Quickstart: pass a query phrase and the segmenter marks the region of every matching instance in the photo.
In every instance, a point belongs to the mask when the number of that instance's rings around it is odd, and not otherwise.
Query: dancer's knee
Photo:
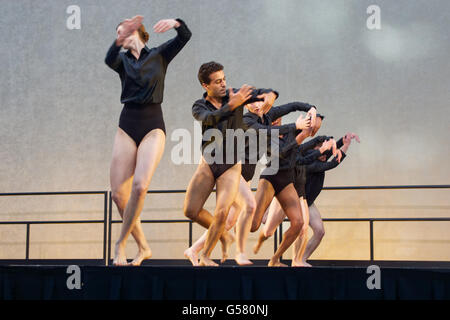
[[[147,184],[144,180],[136,179],[137,180],[133,181],[133,185],[132,189],[135,194],[140,197],[141,196],[145,196],[148,190],[148,182]]]
[[[259,220],[258,222],[256,218],[255,220],[255,216],[252,221],[251,230],[249,230],[253,233],[256,232],[259,228],[261,223],[260,222]]]
[[[321,240],[324,236],[325,235],[325,231],[323,227],[321,228],[320,228],[313,230],[314,232],[314,236],[319,239]]]
[[[249,216],[253,216],[256,210],[256,202],[253,198],[252,200],[248,201],[246,205],[246,214]]]
[[[221,224],[225,224],[227,219],[228,212],[227,208],[223,207],[219,207],[218,209],[217,207],[215,214],[215,218],[217,222],[217,223]]]
[[[124,211],[127,203],[127,198],[123,193],[115,191],[112,191],[111,195],[112,199],[117,206],[119,211]]]
[[[195,221],[198,215],[199,211],[200,210],[198,210],[192,206],[188,205],[185,205],[183,208],[183,212],[185,216],[186,217],[194,221]]]
[[[272,237],[275,232],[276,228],[275,229],[269,230],[268,229],[263,231],[263,233],[266,238]]]
[[[298,217],[291,219],[291,223],[290,228],[297,234],[299,234],[302,230],[304,225],[303,221],[300,217],[296,218]]]

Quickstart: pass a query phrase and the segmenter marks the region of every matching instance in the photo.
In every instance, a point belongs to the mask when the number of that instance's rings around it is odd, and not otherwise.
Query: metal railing
[[[35,224],[70,224],[101,223],[104,225],[103,238],[103,256],[102,260],[106,266],[111,259],[111,238],[112,224],[123,222],[120,220],[113,220],[112,213],[112,199],[110,191],[81,191],[77,192],[37,192],[15,193],[0,193],[0,197],[13,196],[28,196],[51,195],[85,195],[102,194],[104,197],[104,220],[62,220],[40,221],[0,221],[0,225],[21,224],[26,225],[26,244],[25,261],[29,261],[30,237],[30,225]],[[450,217],[437,217],[435,218],[327,218],[321,219],[325,222],[369,222],[369,227],[370,233],[369,237],[370,241],[370,261],[374,261],[374,239],[373,228],[374,222],[386,221],[450,221]],[[371,190],[416,189],[449,189],[450,185],[397,185],[393,186],[347,186],[325,187],[322,190]],[[193,231],[193,221],[186,219],[152,219],[150,220],[141,220],[141,223],[188,223],[189,227],[188,234],[189,235],[188,242],[190,247],[192,245]],[[277,249],[278,245],[282,240],[283,226],[281,223],[274,235],[274,253]],[[186,190],[181,189],[179,190],[151,190],[146,193],[163,194],[185,193]],[[251,190],[256,192],[256,189]]]

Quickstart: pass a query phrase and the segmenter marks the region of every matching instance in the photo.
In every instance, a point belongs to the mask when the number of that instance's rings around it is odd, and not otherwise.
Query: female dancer
[[[274,255],[269,262],[268,266],[284,266],[280,261],[281,256],[294,241],[298,235],[302,227],[303,223],[300,204],[293,185],[293,157],[295,157],[295,146],[300,144],[306,138],[305,134],[295,136],[297,130],[303,130],[311,127],[311,117],[315,120],[316,112],[316,108],[312,105],[300,103],[293,103],[284,106],[272,108],[269,112],[262,114],[250,106],[248,108],[250,112],[244,116],[244,121],[247,126],[258,131],[264,129],[270,132],[272,122],[283,115],[289,113],[281,111],[307,111],[310,117],[306,118],[300,116],[297,120],[295,124],[280,126],[284,130],[279,130],[279,134],[283,135],[280,139],[280,151],[278,155],[274,154],[271,145],[270,150],[270,156],[278,158],[279,164],[279,169],[275,174],[269,172],[270,164],[267,167],[261,174],[256,195],[257,208],[252,222],[251,231],[255,232],[259,227],[265,211],[274,197],[278,199],[287,214],[291,224],[290,228],[286,232],[282,242]],[[272,139],[269,134],[267,142],[270,143]]]
[[[165,126],[161,106],[163,99],[164,81],[167,68],[170,62],[190,39],[191,33],[184,22],[179,19],[169,19],[161,20],[153,26],[154,32],[161,33],[173,28],[178,32],[176,37],[155,48],[150,49],[144,44],[149,40],[149,35],[142,24],[143,16],[136,16],[121,22],[117,28],[117,37],[106,55],[105,62],[109,67],[118,73],[122,84],[121,101],[124,105],[119,122],[119,127],[116,134],[113,148],[110,174],[112,197],[123,220],[120,236],[116,243],[113,264],[121,266],[127,265],[125,249],[127,239],[131,232],[136,241],[140,251],[130,265],[140,265],[143,260],[151,257],[151,251],[143,232],[139,216],[143,208],[145,196],[154,173],[163,153],[165,142]],[[128,51],[120,52],[122,47]]]

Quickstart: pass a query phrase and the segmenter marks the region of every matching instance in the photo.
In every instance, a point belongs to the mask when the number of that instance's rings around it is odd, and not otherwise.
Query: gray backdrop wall
[[[0,116],[0,192],[96,190],[109,190],[109,167],[113,141],[121,108],[119,78],[103,61],[107,50],[115,37],[115,26],[124,18],[142,13],[148,31],[159,19],[181,17],[193,32],[192,40],[172,62],[168,70],[163,108],[168,135],[164,155],[151,184],[150,189],[185,189],[196,164],[175,165],[171,160],[171,150],[177,142],[171,140],[171,132],[179,127],[193,132],[192,104],[203,92],[195,76],[201,63],[215,59],[224,64],[229,86],[238,87],[245,83],[277,89],[281,94],[276,104],[299,100],[315,104],[326,117],[321,132],[339,137],[348,131],[359,133],[362,143],[352,144],[347,158],[339,168],[327,174],[325,185],[448,184],[450,175],[448,135],[449,131],[450,72],[449,57],[450,4],[447,0],[419,1],[400,0],[306,1],[294,0],[210,1],[202,0],[168,1],[4,0],[0,12],[1,54],[2,68],[0,78],[1,101]],[[317,203],[324,217],[365,217],[448,216],[450,206],[448,190],[411,191],[324,191]],[[450,260],[448,223],[378,223],[375,228],[377,258]],[[103,201],[99,196],[48,197],[0,198],[0,220],[30,219],[101,218]],[[57,226],[32,226],[31,258],[77,257],[86,258],[98,256],[101,251],[101,226]],[[315,256],[319,258],[368,258],[368,224],[327,223],[327,237]],[[181,258],[187,239],[187,227],[183,225],[148,226],[146,231],[156,257]],[[150,196],[147,200],[142,218],[182,218],[183,195]],[[0,258],[24,257],[24,226],[0,226]],[[381,30],[368,30],[366,8],[373,3],[381,8]],[[69,5],[78,5],[81,11],[81,30],[69,30],[66,26]],[[176,35],[172,30],[164,34],[151,34],[149,46],[156,46]],[[267,258],[271,250],[268,245],[258,258]],[[214,209],[214,197],[208,201],[208,208]],[[285,117],[284,122],[294,121],[295,115]],[[203,230],[195,228],[196,236]]]

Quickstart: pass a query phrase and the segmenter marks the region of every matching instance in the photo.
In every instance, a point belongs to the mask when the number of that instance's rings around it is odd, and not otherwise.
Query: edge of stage
[[[371,261],[317,260],[308,261],[315,266],[311,268],[266,268],[267,260],[255,260],[253,266],[242,267],[229,260],[219,267],[192,267],[187,260],[146,260],[142,267],[117,267],[100,265],[104,260],[28,260],[25,265],[24,260],[0,260],[0,300],[181,300],[364,300],[450,300],[450,261]],[[79,266],[80,289],[68,289],[68,283],[75,281],[76,271],[67,269],[70,264]],[[368,289],[368,283],[373,283],[375,273],[366,268],[371,265],[379,265],[379,288]],[[287,259],[284,263],[291,264]]]

